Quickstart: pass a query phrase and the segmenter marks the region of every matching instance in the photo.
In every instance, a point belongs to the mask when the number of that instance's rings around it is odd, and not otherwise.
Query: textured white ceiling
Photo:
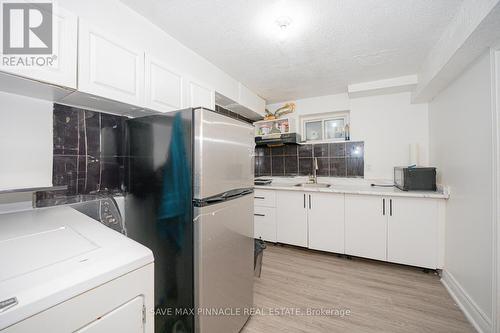
[[[426,56],[456,12],[463,0],[121,0],[187,46],[203,56],[270,102],[345,92],[347,84],[376,80],[417,73]],[[292,19],[287,38],[280,41],[276,19],[284,15]]]

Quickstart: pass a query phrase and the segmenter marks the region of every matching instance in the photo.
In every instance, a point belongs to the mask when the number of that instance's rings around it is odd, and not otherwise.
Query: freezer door
[[[253,126],[238,120],[204,109],[196,109],[194,114],[195,119],[194,180],[194,199],[200,199],[213,196],[233,189],[253,187],[254,171],[254,133]]]
[[[195,320],[196,333],[210,333],[214,332],[235,333],[240,331],[249,317],[248,310],[253,306],[253,257],[254,253],[253,226],[253,195],[247,195],[234,199],[202,207],[196,207],[194,212],[195,246],[195,302],[198,314]],[[225,309],[233,312],[228,315],[213,315],[210,311]]]

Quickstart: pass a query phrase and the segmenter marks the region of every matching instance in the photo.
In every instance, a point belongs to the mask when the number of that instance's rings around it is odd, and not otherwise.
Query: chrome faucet
[[[313,184],[317,184],[318,183],[317,178],[317,170],[319,169],[318,167],[318,163],[317,158],[314,158],[313,161],[313,173],[311,177],[310,175],[309,181],[313,183]]]

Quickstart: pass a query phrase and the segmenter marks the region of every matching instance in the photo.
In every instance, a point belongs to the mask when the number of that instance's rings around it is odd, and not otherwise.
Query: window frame
[[[309,115],[300,117],[301,129],[301,133],[302,137],[305,142],[317,143],[326,142],[332,142],[345,141],[345,135],[341,138],[334,138],[326,139],[326,131],[325,122],[332,120],[344,120],[344,126],[349,123],[349,111],[336,111],[326,113]],[[306,123],[321,122],[321,139],[315,140],[307,140]]]

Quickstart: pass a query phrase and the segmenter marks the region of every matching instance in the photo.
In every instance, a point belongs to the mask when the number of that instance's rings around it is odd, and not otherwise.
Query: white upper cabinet
[[[308,235],[309,239],[309,248],[323,251],[339,253],[344,253],[344,194],[316,193],[308,194],[309,198],[308,225],[309,231]]]
[[[265,115],[265,104],[266,104],[265,100],[261,98],[254,93],[249,89],[242,84],[240,82],[238,86],[239,94],[238,103],[255,112],[261,115]]]
[[[77,30],[78,21],[77,16],[61,7],[57,7],[57,11],[54,14],[54,25],[53,52],[54,56],[52,66],[45,66],[37,68],[29,66],[7,66],[0,63],[0,70],[6,72],[14,74],[31,79],[59,86],[76,89],[77,85]]]
[[[351,195],[345,194],[345,253],[351,255],[380,260],[386,260],[387,232],[387,213],[385,205],[387,199],[375,196]]]
[[[79,61],[78,90],[91,94],[122,102],[139,106],[144,106],[144,50],[137,48],[134,44],[129,42],[124,38],[120,38],[116,36],[112,36],[80,19],[79,30]]]
[[[439,224],[438,207],[439,201],[430,199],[406,198],[396,197],[398,198],[388,198],[387,206],[388,223],[387,238],[387,260],[392,262],[422,267],[434,268],[438,267],[438,230]]]
[[[277,241],[283,243],[299,246],[306,247],[308,246],[308,239],[307,234],[308,230],[307,221],[307,194],[295,191],[278,191],[276,205]]]
[[[145,106],[150,109],[165,112],[181,109],[183,106],[183,79],[181,75],[158,59],[157,59],[146,53],[145,58]]]
[[[189,92],[189,107],[202,107],[214,110],[215,106],[215,90],[212,89],[203,84],[197,82],[191,79],[188,86]]]

